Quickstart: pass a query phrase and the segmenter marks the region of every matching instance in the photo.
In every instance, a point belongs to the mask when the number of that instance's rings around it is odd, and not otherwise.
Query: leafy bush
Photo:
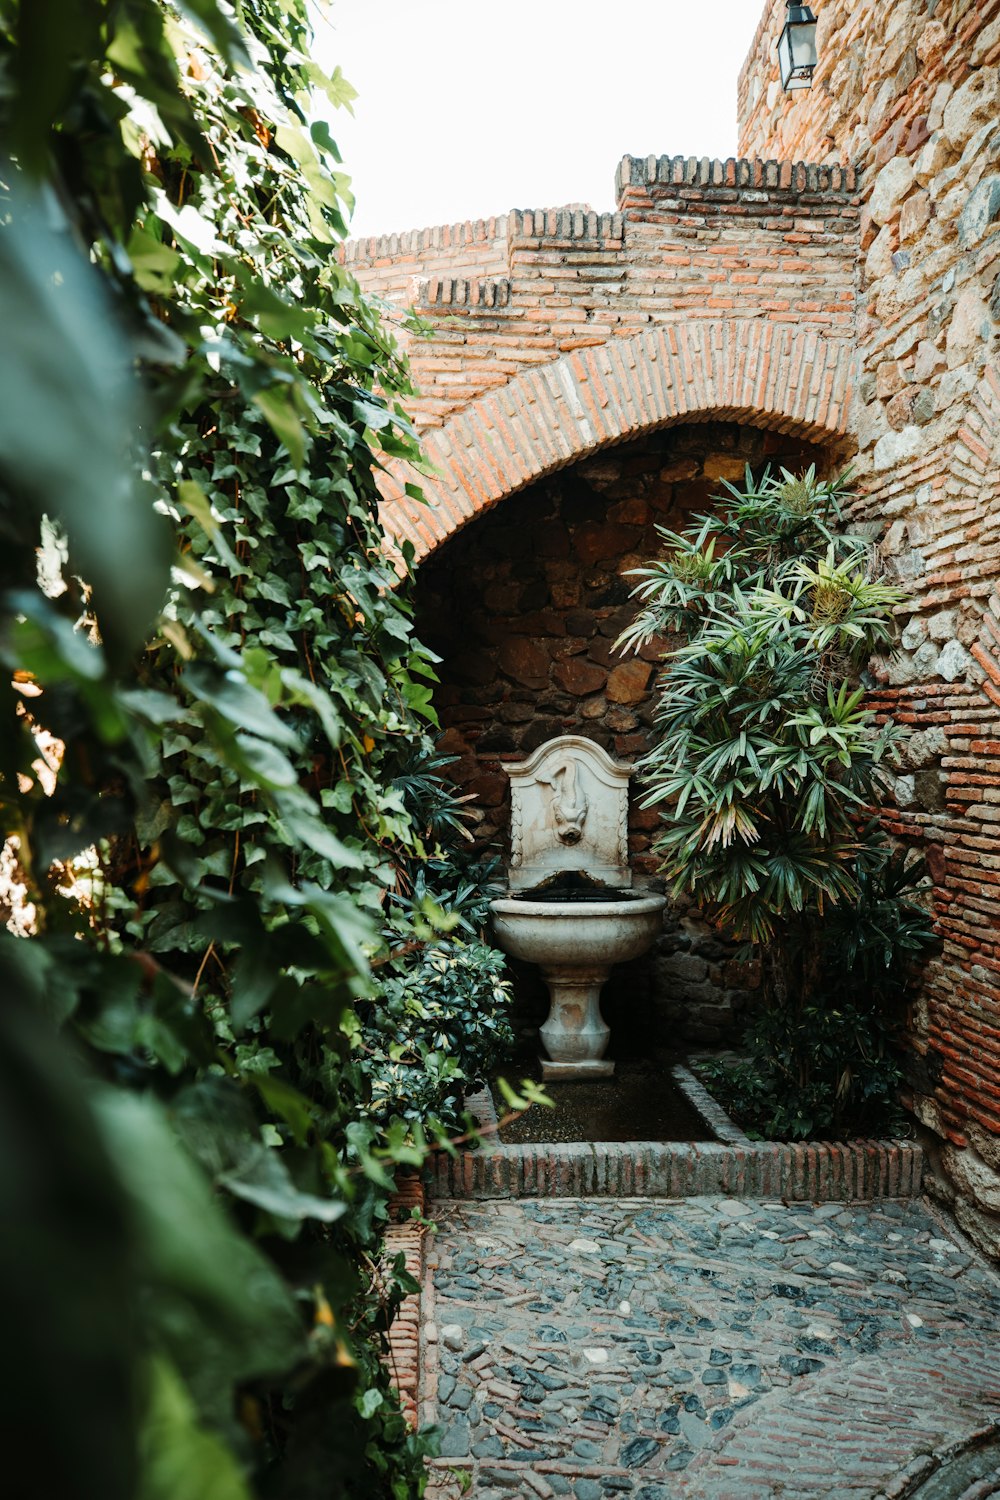
[[[362,1031],[371,1091],[370,1112],[380,1120],[436,1121],[440,1130],[455,1129],[461,1122],[464,1092],[471,1089],[505,1056],[514,1039],[508,1017],[511,997],[502,953],[482,943],[452,940],[425,946],[418,961],[400,964],[397,972],[381,979],[373,1003],[363,1007]]]
[[[654,743],[640,765],[649,791],[643,805],[663,805],[666,822],[654,845],[675,891],[695,895],[729,932],[759,945],[765,1013],[750,1037],[752,1064],[739,1075],[747,1097],[774,1128],[799,1134],[888,1108],[898,1072],[889,1059],[880,1004],[905,986],[905,963],[930,943],[930,925],[921,909],[902,898],[913,876],[890,850],[870,814],[884,792],[901,733],[889,722],[878,728],[864,705],[859,676],[871,653],[891,645],[901,591],[879,578],[870,544],[839,530],[847,476],[828,482],[767,473],[756,484],[748,468],[745,493],[728,486],[717,514],[699,517],[681,534],[664,531],[665,555],[637,573],[643,609],[622,640],[627,646],[672,637],[658,685]]]

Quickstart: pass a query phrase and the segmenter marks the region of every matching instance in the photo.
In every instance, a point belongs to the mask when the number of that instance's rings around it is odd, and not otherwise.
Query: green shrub
[[[503,954],[480,942],[453,938],[428,944],[416,960],[399,964],[400,971],[381,979],[373,1002],[365,1007],[361,1034],[371,1091],[370,1112],[385,1122],[395,1117],[409,1121],[435,1118],[443,1129],[456,1129],[461,1122],[464,1095],[507,1054],[514,1037],[508,1018],[511,998]]]
[[[892,648],[895,608],[905,596],[879,576],[871,544],[839,530],[847,476],[828,482],[784,473],[755,482],[748,468],[744,493],[728,485],[717,514],[701,516],[683,534],[662,531],[666,554],[636,575],[643,610],[621,641],[632,646],[667,636],[669,643],[658,685],[653,745],[640,764],[647,787],[644,805],[664,808],[664,826],[653,846],[676,893],[692,894],[730,935],[755,943],[761,960],[764,1012],[748,1038],[752,1059],[734,1083],[768,1128],[798,1135],[890,1111],[899,1071],[891,1058],[885,1003],[904,989],[908,965],[932,940],[924,911],[904,896],[919,874],[890,849],[871,814],[890,785],[887,771],[897,757],[900,731],[890,722],[878,727],[864,704],[860,677],[872,652]]]

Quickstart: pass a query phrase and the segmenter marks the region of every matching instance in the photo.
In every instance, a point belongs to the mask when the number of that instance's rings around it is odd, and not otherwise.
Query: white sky
[[[736,79],[764,8],[761,0],[502,0],[332,0],[329,19],[317,22],[317,58],[326,68],[338,64],[359,93],[353,117],[337,111],[331,124],[357,199],[351,234],[385,233],[530,208],[583,202],[600,211],[614,207],[614,173],[622,155],[676,154],[721,157],[735,154]]]

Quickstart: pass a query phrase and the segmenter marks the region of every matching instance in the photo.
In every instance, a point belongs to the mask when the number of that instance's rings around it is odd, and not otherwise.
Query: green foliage
[[[214,0],[10,0],[0,10],[0,130],[11,155],[0,164],[0,309],[6,409],[0,414],[0,655],[15,684],[0,688],[0,795],[31,941],[1,945],[5,990],[45,1036],[54,1072],[46,1074],[36,1035],[25,1087],[3,1075],[0,1111],[17,1143],[62,1090],[37,1140],[38,1172],[54,1181],[34,1303],[74,1328],[64,1380],[47,1382],[41,1360],[5,1418],[33,1402],[55,1444],[68,1434],[60,1494],[177,1500],[198,1496],[418,1496],[428,1438],[408,1434],[379,1357],[380,1342],[409,1283],[401,1267],[378,1270],[394,1168],[417,1162],[503,1034],[503,988],[487,950],[446,933],[475,927],[484,897],[436,847],[461,810],[437,783],[430,816],[413,782],[414,747],[430,778],[432,657],[412,639],[408,592],[386,563],[374,479],[385,456],[419,457],[402,405],[410,386],[392,339],[337,257],[347,190],[327,123],[315,117],[315,89],[341,104],[352,91],[312,63],[306,0],[253,0],[232,10]],[[402,1046],[412,1080],[372,1107],[373,1092]],[[85,1340],[88,1286],[110,1336]],[[7,1325],[31,1334],[14,1312],[14,1274],[0,1295]],[[97,1204],[74,1238],[69,1204]],[[66,1398],[70,1378],[85,1392],[78,1421]],[[61,765],[55,783],[39,764],[42,750]],[[57,1254],[60,1231],[74,1247],[72,1268]],[[377,1003],[394,986],[394,1019]]]
[[[757,1114],[782,1133],[826,1128],[851,1112],[864,1119],[889,1098],[898,1071],[887,1059],[880,1004],[904,986],[905,964],[931,940],[928,919],[902,895],[913,878],[900,857],[891,854],[870,815],[884,791],[900,735],[890,722],[878,729],[864,703],[859,676],[871,653],[892,646],[894,608],[905,596],[876,575],[868,543],[838,530],[847,476],[822,484],[811,470],[801,478],[765,475],[757,485],[748,470],[744,493],[728,485],[717,515],[700,516],[684,534],[664,533],[665,555],[637,574],[643,610],[622,640],[632,647],[659,636],[672,637],[658,685],[655,742],[642,763],[648,805],[662,805],[666,822],[654,845],[676,892],[693,894],[732,933],[761,945],[766,1014],[749,1040],[754,1060],[740,1078]],[[852,998],[844,993],[844,973],[861,980]]]
[[[713,906],[735,933],[765,942],[790,914],[821,913],[825,906],[856,894],[857,815],[878,798],[898,735],[891,724],[876,732],[854,681],[857,670],[872,652],[892,640],[891,607],[902,599],[902,592],[870,576],[868,549],[859,539],[833,535],[844,481],[820,486],[811,474],[801,481],[769,478],[723,504],[721,517],[703,517],[682,537],[663,532],[670,549],[664,561],[640,572],[637,593],[646,606],[623,640],[632,645],[669,631],[683,637],[668,653],[657,705],[655,744],[641,765],[650,790],[644,804],[669,806],[669,820],[655,847],[677,892],[687,891]]]
[[[896,1097],[902,1075],[895,1054],[896,1031],[916,963],[936,942],[927,912],[918,899],[926,884],[925,862],[888,847],[874,826],[866,830],[866,859],[858,864],[858,896],[829,910],[819,932],[820,960],[815,996],[800,1007],[772,1007],[754,1019],[745,1038],[749,1059],[738,1064],[704,1063],[700,1070],[745,1125],[767,1138],[806,1139],[849,1131],[869,1135],[898,1133],[904,1122]]]
[[[839,1139],[846,1133],[857,1136],[897,1135],[903,1127],[903,1114],[895,1099],[902,1076],[892,1050],[893,1035],[869,1009],[826,1001],[794,1011],[771,1010],[756,1019],[745,1037],[750,1059],[731,1065],[720,1062],[703,1062],[698,1070],[747,1131],[759,1137],[783,1140]]]
[[[501,1060],[514,1041],[509,1021],[510,991],[502,953],[479,942],[438,942],[424,948],[418,963],[406,960],[393,966],[397,970],[382,979],[371,1006],[361,1007],[365,1015],[364,1040],[370,1057],[371,1113],[379,1118],[419,1120],[434,1116],[443,1129],[454,1129],[461,1123],[462,1093],[476,1085]]]

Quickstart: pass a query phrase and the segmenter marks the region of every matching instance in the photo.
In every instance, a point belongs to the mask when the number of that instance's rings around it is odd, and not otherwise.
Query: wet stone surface
[[[682,1202],[522,1201],[436,1204],[425,1334],[424,1419],[437,1419],[443,1433],[432,1493],[449,1497],[470,1481],[475,1498],[564,1495],[583,1500],[626,1494],[642,1500],[681,1495],[753,1500],[768,1496],[879,1495],[914,1456],[942,1450],[1000,1416],[1000,1366],[995,1343],[1000,1320],[1000,1284],[920,1203],[790,1205],[692,1198]]]

